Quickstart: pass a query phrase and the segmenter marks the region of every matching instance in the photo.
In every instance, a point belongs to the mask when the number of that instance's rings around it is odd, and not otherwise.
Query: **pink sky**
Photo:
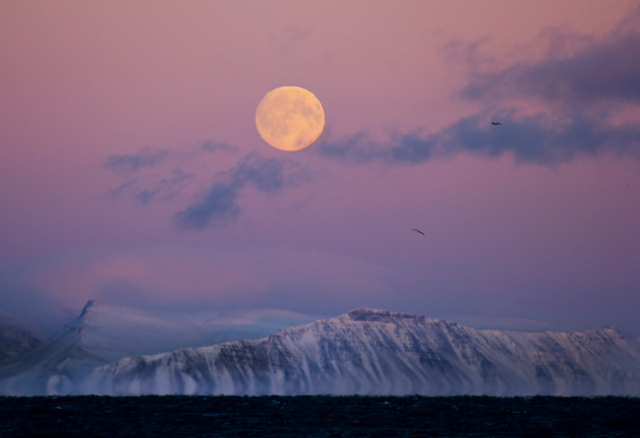
[[[149,308],[279,308],[333,316],[357,307],[378,307],[439,317],[524,318],[549,321],[557,327],[614,325],[630,334],[640,334],[635,309],[640,307],[640,73],[640,1],[517,1],[345,2],[161,2],[2,2],[0,11],[0,309],[32,323],[46,314],[80,309],[88,299]],[[323,103],[327,124],[321,139],[303,151],[289,153],[275,150],[259,139],[254,120],[256,106],[267,91],[287,84],[309,88]],[[220,190],[232,198],[232,210],[221,205]]]

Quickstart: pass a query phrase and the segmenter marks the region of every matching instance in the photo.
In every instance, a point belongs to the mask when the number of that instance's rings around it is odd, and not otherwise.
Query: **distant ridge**
[[[517,395],[640,395],[640,346],[636,339],[628,340],[614,328],[569,333],[559,332],[528,332],[472,329],[449,321],[384,310],[358,308],[340,316],[291,327],[293,314],[281,311],[264,311],[230,315],[212,314],[200,315],[198,322],[169,319],[138,310],[111,306],[90,300],[77,319],[68,324],[57,335],[0,370],[0,395],[98,394],[121,395],[161,394],[226,394],[249,395],[281,394],[442,395],[477,394],[508,396]],[[234,341],[195,348],[177,348],[171,345],[190,345],[236,335]],[[253,340],[240,338],[258,330],[271,330],[269,336]],[[290,326],[276,333],[278,324]]]
[[[442,395],[477,394],[508,396],[517,395],[640,395],[640,349],[613,328],[570,333],[554,332],[524,332],[489,330],[477,330],[446,321],[381,310],[357,308],[341,316],[283,330],[266,338],[252,341],[237,341],[208,347],[181,350],[152,356],[132,357],[96,369],[82,390],[89,393],[120,395],[156,394],[224,394],[247,395],[283,394]]]

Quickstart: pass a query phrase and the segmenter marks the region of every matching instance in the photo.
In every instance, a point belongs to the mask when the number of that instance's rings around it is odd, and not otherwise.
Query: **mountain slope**
[[[231,340],[264,337],[283,328],[312,320],[302,315],[282,311],[240,312],[224,314],[209,312],[192,315],[172,313],[155,314],[139,310],[107,305],[92,300],[88,302],[78,318],[65,326],[58,334],[13,362],[0,369],[0,394],[17,395],[77,394],[79,385],[95,367],[111,363],[125,357],[160,353],[187,347],[197,347]]]
[[[509,395],[551,394],[556,395],[590,395],[603,394],[640,395],[640,350],[613,329],[592,330],[576,333],[531,333],[472,329],[442,320],[429,319],[419,316],[367,309],[357,309],[339,317],[291,328],[257,341],[239,341],[195,349],[187,349],[151,356],[125,358],[113,364],[97,368],[81,386],[80,392],[118,395],[141,394],[354,394],[404,395],[409,394],[442,395],[468,394]]]
[[[15,326],[7,326],[3,327],[0,327],[0,366],[5,365],[21,355],[35,348],[41,344],[41,341],[35,337],[32,333],[25,329]]]

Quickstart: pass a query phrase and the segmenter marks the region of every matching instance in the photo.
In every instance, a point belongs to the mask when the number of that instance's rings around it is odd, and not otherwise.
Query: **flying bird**
[[[627,184],[627,187],[630,188],[629,184]]]
[[[420,234],[423,235],[424,235],[426,234],[421,231],[417,229],[413,229],[413,231],[415,231]]]
[[[492,122],[491,121],[492,125],[497,126],[497,125],[501,125],[501,123],[499,122]]]

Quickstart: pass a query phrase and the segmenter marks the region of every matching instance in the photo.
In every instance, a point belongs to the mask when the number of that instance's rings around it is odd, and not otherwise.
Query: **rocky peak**
[[[84,307],[81,313],[81,315],[83,315],[87,313],[91,308],[96,306],[97,304],[98,306],[98,301],[93,299],[90,299]]]
[[[424,316],[415,315],[391,311],[366,308],[356,308],[347,313],[346,315],[350,320],[357,321],[372,321],[388,323],[392,323],[401,320],[412,319],[417,321],[424,322],[425,318]]]

